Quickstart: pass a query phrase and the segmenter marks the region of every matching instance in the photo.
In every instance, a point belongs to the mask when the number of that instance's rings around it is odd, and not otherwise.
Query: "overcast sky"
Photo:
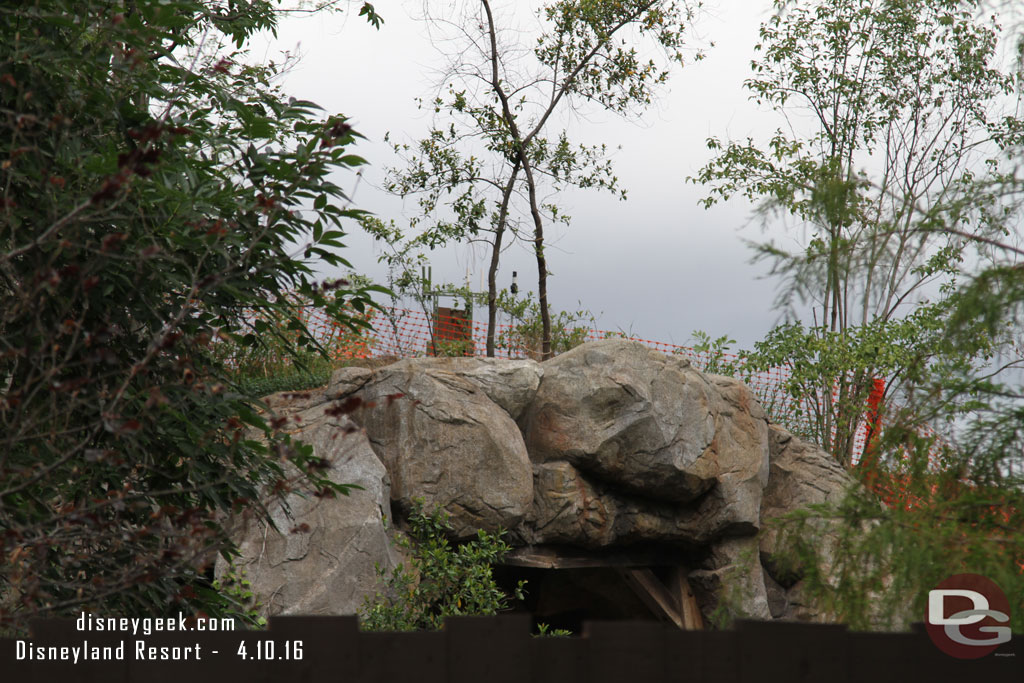
[[[620,330],[658,341],[688,343],[694,329],[733,336],[746,349],[763,336],[780,317],[773,307],[775,283],[761,278],[765,266],[749,264],[751,253],[741,238],[762,239],[761,226],[751,220],[750,206],[738,200],[706,210],[697,204],[706,190],[685,181],[710,158],[705,142],[708,136],[739,138],[778,127],[779,119],[748,101],[744,88],[760,23],[771,9],[769,0],[745,0],[706,10],[694,27],[693,44],[706,46],[706,58],[675,71],[659,105],[649,109],[639,123],[626,123],[604,113],[570,125],[575,140],[623,146],[614,158],[616,173],[630,196],[624,203],[596,191],[564,192],[557,200],[573,218],[571,228],[555,227],[548,252],[550,300],[553,310],[586,308],[596,315],[600,329]],[[389,130],[393,140],[413,142],[430,129],[431,117],[417,109],[415,98],[434,95],[442,59],[430,42],[424,24],[411,16],[422,6],[417,1],[376,4],[386,22],[379,32],[352,13],[285,18],[276,39],[253,48],[254,59],[279,61],[284,50],[302,57],[284,79],[284,89],[294,96],[315,101],[330,112],[350,116],[357,130],[368,138],[355,151],[372,162],[357,188],[350,176],[336,179],[353,194],[354,205],[400,223],[414,211],[415,203],[390,196],[379,188],[386,166],[398,163],[382,139]],[[431,253],[435,281],[463,282],[469,267],[472,286],[478,290],[487,263],[483,249],[456,245]],[[382,280],[385,275],[372,242],[353,225],[345,255],[359,271]],[[536,263],[526,247],[516,247],[503,255],[498,287],[508,287],[513,269],[518,271],[520,288],[535,288]]]

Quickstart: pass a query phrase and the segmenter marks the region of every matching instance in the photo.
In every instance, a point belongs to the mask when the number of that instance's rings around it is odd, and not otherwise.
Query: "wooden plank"
[[[548,569],[568,569],[614,567],[634,567],[669,566],[679,564],[682,560],[680,554],[661,550],[637,550],[626,552],[606,553],[539,545],[537,546],[526,546],[513,550],[504,557],[501,564],[508,566],[518,566]]]
[[[627,583],[655,615],[674,624],[681,629],[685,628],[678,606],[671,593],[654,574],[651,569],[624,569],[619,571]]]
[[[677,566],[672,569],[671,583],[670,588],[674,598],[680,609],[680,613],[683,621],[683,628],[687,630],[703,630],[704,626],[701,612],[695,596],[687,578],[687,572],[683,566]]]

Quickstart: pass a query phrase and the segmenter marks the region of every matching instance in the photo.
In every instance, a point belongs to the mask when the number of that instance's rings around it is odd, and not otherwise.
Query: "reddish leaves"
[[[106,235],[101,242],[101,252],[110,252],[118,249],[127,237],[125,233],[118,232]]]
[[[231,66],[233,66],[233,62],[227,58],[222,58],[213,66],[211,70],[215,73],[228,74]]]
[[[100,189],[92,195],[90,201],[94,204],[102,204],[116,198],[133,175],[148,177],[152,174],[152,166],[159,162],[162,152],[159,147],[140,147],[118,155],[117,162],[119,171],[105,180]],[[138,140],[144,144],[156,139],[164,132],[164,128],[157,124],[152,124],[142,129],[130,131],[128,135]]]

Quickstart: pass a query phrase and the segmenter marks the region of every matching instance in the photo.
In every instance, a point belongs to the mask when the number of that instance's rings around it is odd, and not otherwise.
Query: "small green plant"
[[[572,631],[568,629],[552,628],[546,623],[538,623],[537,628],[538,632],[535,637],[568,637],[573,635]]]
[[[211,600],[209,604],[220,604],[224,606],[223,615],[236,618],[251,628],[264,629],[267,623],[266,618],[260,615],[262,604],[256,597],[245,570],[232,564],[220,578],[212,583],[212,589],[218,593],[218,601]]]
[[[497,585],[492,574],[492,566],[512,548],[501,539],[502,533],[490,533],[480,530],[474,540],[455,546],[446,537],[452,531],[447,515],[438,507],[428,514],[423,511],[423,500],[416,500],[408,519],[409,531],[396,542],[410,556],[409,565],[399,564],[390,574],[378,566],[378,576],[387,589],[365,600],[360,616],[361,627],[365,630],[387,631],[439,630],[447,616],[472,615],[493,615],[509,607],[510,598]],[[516,599],[522,599],[525,582],[520,581],[514,591]]]
[[[707,358],[702,370],[706,373],[739,377],[742,366],[742,355],[728,354],[728,350],[736,341],[727,335],[723,335],[713,340],[709,334],[700,330],[695,330],[692,334],[694,341],[692,350],[698,354],[706,354]],[[732,355],[733,359],[728,359],[727,355]],[[675,352],[681,353],[682,349]]]
[[[336,326],[324,329],[330,322],[325,311],[313,307],[308,301],[291,295],[283,311],[267,310],[242,320],[249,333],[219,334],[217,341],[206,349],[211,358],[230,367],[229,375],[239,393],[248,396],[262,397],[280,391],[303,391],[327,384],[333,371],[345,365],[355,356],[368,353],[370,342],[369,335],[372,330],[362,329],[354,331]],[[369,324],[373,317],[373,309],[360,313],[353,311],[353,315]],[[349,280],[367,287],[371,286],[363,276],[349,275]],[[300,328],[312,330],[316,325],[322,328],[315,340],[311,333],[303,334]]]
[[[456,357],[473,356],[475,353],[475,342],[471,339],[450,339],[444,340],[438,339],[432,343],[435,351],[434,355],[444,357]]]
[[[540,306],[529,293],[521,298],[511,294],[505,289],[498,294],[497,309],[511,317],[514,322],[510,329],[499,332],[496,342],[496,348],[508,350],[515,353],[523,353],[528,357],[539,361],[542,356],[543,327]],[[551,350],[556,355],[570,350],[586,342],[596,322],[593,313],[582,309],[574,312],[560,311],[551,316]]]
[[[305,370],[294,368],[277,375],[266,377],[241,377],[236,380],[239,392],[245,395],[263,397],[280,392],[301,392],[324,386],[329,382],[331,374],[336,367],[331,365]]]

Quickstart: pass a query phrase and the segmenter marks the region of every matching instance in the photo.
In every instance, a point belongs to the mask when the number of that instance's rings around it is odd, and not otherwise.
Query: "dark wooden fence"
[[[958,660],[939,652],[922,629],[906,634],[853,633],[841,626],[740,622],[732,631],[682,631],[657,622],[589,622],[577,638],[540,638],[529,636],[530,624],[524,616],[450,619],[441,633],[360,633],[355,617],[287,617],[271,619],[269,631],[214,633],[187,632],[150,634],[78,632],[73,619],[35,622],[29,640],[0,639],[0,683],[49,683],[141,681],[145,683],[256,683],[262,681],[328,682],[603,683],[607,682],[836,683],[867,681],[874,683],[990,682],[1024,682],[1024,637],[1017,636],[994,653],[976,660]],[[123,643],[124,660],[67,662],[18,659],[30,647],[81,646],[85,640],[116,655],[118,643]],[[198,644],[200,661],[138,659],[137,640],[144,641],[144,656],[194,655]],[[246,659],[238,654],[244,644]]]

